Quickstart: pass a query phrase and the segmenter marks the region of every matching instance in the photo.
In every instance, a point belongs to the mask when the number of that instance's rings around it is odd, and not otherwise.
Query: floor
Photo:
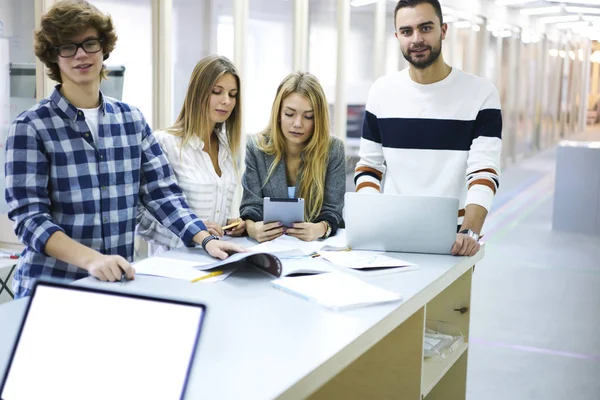
[[[600,236],[593,237],[552,231],[555,149],[551,149],[508,168],[503,172],[500,189],[485,227],[486,257],[477,267],[473,279],[472,307],[468,371],[467,400],[569,399],[588,400],[600,400]],[[600,128],[594,128],[577,139],[600,141]]]

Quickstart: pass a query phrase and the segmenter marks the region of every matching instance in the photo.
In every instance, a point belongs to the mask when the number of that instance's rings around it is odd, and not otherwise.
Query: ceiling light
[[[452,15],[443,15],[443,19],[444,23],[450,23],[455,21],[457,19]]]
[[[583,21],[578,21],[576,22],[565,22],[556,24],[556,29],[563,30],[570,30],[568,29],[575,30],[579,30],[587,28],[588,24],[587,22]]]
[[[503,38],[510,37],[512,36],[512,32],[509,30],[500,30],[496,31],[493,31],[492,34],[494,37],[498,37]]]
[[[454,27],[459,29],[464,28],[471,28],[472,25],[470,21],[461,21],[454,23]]]
[[[521,9],[520,12],[521,14],[530,16],[539,15],[554,14],[563,12],[562,11],[562,7],[560,6],[551,6],[549,7],[545,7],[527,8]]]
[[[533,2],[538,0],[495,0],[495,4],[499,6],[503,6],[520,5]]]
[[[355,7],[363,6],[373,4],[377,2],[377,0],[352,0],[350,4]]]
[[[570,13],[587,14],[600,14],[600,8],[584,7],[580,7],[568,6],[564,8],[566,9],[565,10]]]
[[[554,3],[576,4],[585,5],[591,5],[598,6],[598,0],[546,0],[547,2]]]
[[[559,23],[564,22],[574,22],[579,20],[579,16],[575,15],[566,15],[562,16],[558,16],[544,17],[540,18],[539,22],[543,24]]]

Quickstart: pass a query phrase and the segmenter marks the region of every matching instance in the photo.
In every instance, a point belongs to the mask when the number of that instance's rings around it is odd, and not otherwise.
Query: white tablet
[[[273,198],[267,197],[263,199],[263,223],[278,222],[282,222],[283,225],[287,227],[291,227],[293,223],[304,222],[304,198]]]

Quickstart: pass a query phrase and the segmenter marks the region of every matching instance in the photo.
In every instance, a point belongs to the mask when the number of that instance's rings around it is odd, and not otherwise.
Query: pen
[[[190,281],[193,283],[202,280],[214,277],[223,274],[223,271],[215,271],[206,275],[195,278]]]
[[[225,231],[238,226],[243,221],[239,220],[227,225],[222,227],[221,229],[224,231]]]

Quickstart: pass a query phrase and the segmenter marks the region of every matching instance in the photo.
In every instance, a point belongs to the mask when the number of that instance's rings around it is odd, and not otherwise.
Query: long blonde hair
[[[308,221],[314,220],[320,213],[323,204],[325,188],[325,182],[330,142],[330,122],[328,106],[325,94],[317,78],[313,74],[302,72],[295,72],[286,76],[279,86],[273,103],[269,125],[262,132],[257,135],[256,142],[259,149],[268,155],[275,155],[275,159],[269,168],[268,174],[263,185],[268,181],[276,167],[285,155],[285,139],[280,123],[283,100],[293,93],[297,93],[305,97],[312,106],[314,113],[314,130],[312,136],[306,144],[301,155],[302,161],[299,173],[299,197],[305,198],[305,214]]]
[[[212,134],[210,116],[210,100],[214,86],[221,77],[228,73],[235,77],[238,89],[236,97],[236,104],[231,114],[224,124],[235,167],[237,167],[241,136],[241,120],[242,104],[241,85],[239,74],[233,63],[226,57],[215,55],[211,55],[204,58],[197,63],[191,75],[187,91],[182,108],[173,126],[166,129],[169,133],[182,138],[181,149],[185,146],[193,136],[198,135],[202,139],[203,132],[206,136],[209,143]],[[216,129],[220,130],[223,124],[217,124]]]

